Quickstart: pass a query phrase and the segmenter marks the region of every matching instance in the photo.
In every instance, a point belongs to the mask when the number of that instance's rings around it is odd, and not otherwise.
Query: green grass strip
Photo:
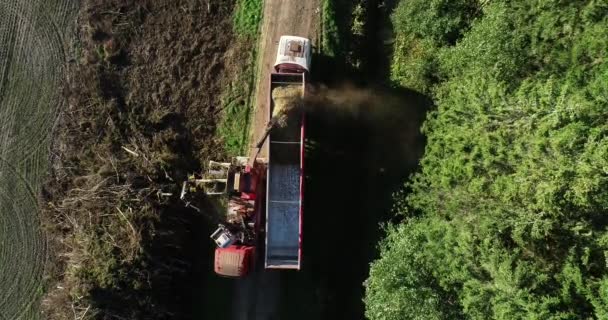
[[[259,27],[262,17],[263,0],[237,0],[236,9],[234,16],[234,31],[240,36],[252,37],[257,40],[259,32]]]
[[[257,77],[257,42],[259,38],[259,30],[262,19],[263,5],[263,0],[237,0],[236,7],[233,18],[233,25],[234,31],[237,35],[237,41],[245,41],[251,44],[251,53],[242,64],[242,70],[231,81],[222,94],[221,101],[223,112],[217,128],[218,136],[224,140],[226,152],[230,156],[244,155],[247,149],[252,110],[254,110],[256,81]]]

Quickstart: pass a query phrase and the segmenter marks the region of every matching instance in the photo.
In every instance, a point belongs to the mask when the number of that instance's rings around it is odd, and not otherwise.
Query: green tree
[[[381,243],[381,257],[372,264],[365,300],[369,319],[602,319],[608,317],[608,29],[608,2],[538,1],[485,1],[480,13],[471,14],[470,7],[452,7],[470,21],[461,29],[459,38],[454,45],[437,36],[439,28],[424,27],[426,31],[415,31],[414,27],[398,27],[399,46],[411,48],[424,44],[423,54],[412,52],[408,57],[423,57],[434,64],[430,70],[440,75],[431,81],[409,60],[400,60],[398,51],[393,61],[393,75],[403,85],[410,83],[433,96],[437,107],[428,117],[423,129],[427,137],[427,147],[419,170],[406,185],[409,192],[396,195],[397,211],[404,219],[403,223],[387,228],[387,238]],[[446,25],[445,20],[436,17],[437,9],[403,0],[394,16],[394,20],[406,20],[407,14],[420,13],[420,26],[434,21],[439,25]],[[452,19],[460,14],[450,11]],[[417,9],[408,12],[405,7]]]
[[[392,70],[393,80],[401,85],[422,91],[427,92],[433,84],[437,82],[440,77],[437,58],[441,48],[454,45],[456,42],[469,27],[474,18],[479,12],[479,3],[475,0],[459,0],[455,1],[443,0],[426,1],[422,0],[412,0],[410,1],[401,1],[395,11],[392,18],[396,34],[396,41],[393,58]]]

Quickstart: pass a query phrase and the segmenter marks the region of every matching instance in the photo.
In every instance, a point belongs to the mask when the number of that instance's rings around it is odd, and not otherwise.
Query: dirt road
[[[265,0],[264,6],[263,21],[259,46],[258,75],[258,81],[256,89],[256,100],[250,140],[252,144],[256,143],[264,131],[269,112],[268,98],[269,80],[276,56],[277,43],[281,35],[290,35],[308,37],[315,43],[319,37],[321,8],[320,0]],[[280,287],[280,273],[276,271],[264,271],[263,261],[259,261],[254,272],[246,279],[235,283],[235,304],[233,308],[233,320],[264,320],[279,319]],[[268,149],[267,145],[261,150],[260,157],[267,157]]]

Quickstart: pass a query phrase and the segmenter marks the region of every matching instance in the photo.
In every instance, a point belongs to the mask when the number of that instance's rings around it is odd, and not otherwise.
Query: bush
[[[437,52],[439,48],[435,47],[432,41],[420,39],[405,35],[398,35],[394,47],[395,52],[402,52],[406,54],[395,54],[393,57],[393,62],[391,66],[391,80],[399,85],[413,89],[428,94],[434,84],[438,82],[438,72]]]
[[[454,45],[457,41],[468,28],[472,21],[479,11],[479,5],[477,0],[433,0],[429,1],[417,0],[412,0],[408,1],[401,1],[393,14],[393,21],[396,33],[409,35],[416,38],[430,40],[437,46]]]
[[[397,35],[397,42],[394,49],[392,73],[392,78],[397,84],[428,93],[433,84],[437,83],[441,77],[437,57],[442,48],[453,46],[462,35],[470,26],[475,17],[479,12],[477,1],[465,0],[452,1],[442,0],[425,1],[415,0],[413,1],[401,1],[395,11],[392,17],[395,31]]]

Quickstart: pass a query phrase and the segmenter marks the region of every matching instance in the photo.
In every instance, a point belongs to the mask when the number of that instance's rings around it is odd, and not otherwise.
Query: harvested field
[[[39,304],[45,263],[47,255],[46,242],[40,230],[38,203],[38,197],[47,169],[50,134],[58,111],[63,104],[59,88],[63,76],[62,67],[66,60],[67,42],[71,34],[76,11],[76,2],[68,0],[30,0],[0,1],[0,182],[0,273],[0,319],[40,319]]]

